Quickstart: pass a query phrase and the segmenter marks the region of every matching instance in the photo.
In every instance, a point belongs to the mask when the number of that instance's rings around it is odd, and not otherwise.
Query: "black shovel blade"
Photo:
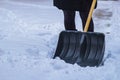
[[[55,57],[59,57],[65,61],[65,62],[73,64],[76,63],[81,66],[98,66],[102,61],[104,55],[105,45],[105,39],[104,41],[105,37],[104,34],[100,33],[91,32],[87,32],[73,31],[62,31],[60,34],[59,38],[58,43],[54,57],[55,59]]]

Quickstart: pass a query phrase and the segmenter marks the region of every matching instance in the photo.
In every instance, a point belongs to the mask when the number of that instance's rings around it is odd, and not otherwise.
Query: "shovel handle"
[[[92,17],[93,11],[95,7],[96,3],[97,0],[93,0],[89,13],[86,24],[84,30],[84,32],[87,32],[89,27],[90,22]]]

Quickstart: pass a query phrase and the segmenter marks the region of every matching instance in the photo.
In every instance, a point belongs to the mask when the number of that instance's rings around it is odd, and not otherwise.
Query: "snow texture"
[[[50,0],[44,0],[46,1],[40,0],[7,0],[1,0],[0,3],[0,80],[119,80],[120,78],[120,44],[119,46],[120,36],[119,32],[120,30],[120,20],[119,16],[120,12],[120,1],[98,1],[98,6],[96,10],[94,12],[93,16],[95,24],[95,31],[104,33],[106,37],[106,47],[104,59],[104,66],[96,67],[81,67],[76,64],[73,65],[71,64],[66,63],[62,60],[58,58],[54,59],[52,59],[53,56],[55,51],[59,34],[63,29],[64,31],[63,18],[63,14],[61,10],[59,10],[53,6],[52,5],[52,1]],[[76,24],[78,29],[82,31],[81,25],[81,21],[77,12],[76,17]]]

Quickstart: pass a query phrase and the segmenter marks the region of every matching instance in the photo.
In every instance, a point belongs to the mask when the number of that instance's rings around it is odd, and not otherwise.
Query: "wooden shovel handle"
[[[87,32],[89,27],[90,22],[92,17],[93,11],[95,7],[96,3],[97,0],[93,0],[89,13],[86,24],[84,30],[84,32]]]

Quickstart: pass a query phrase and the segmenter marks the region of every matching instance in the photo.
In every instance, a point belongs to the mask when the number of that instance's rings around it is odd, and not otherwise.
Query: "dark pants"
[[[76,30],[75,21],[75,11],[63,10],[64,16],[64,25],[66,30]],[[81,12],[79,11],[80,16],[82,20],[82,23],[83,31],[86,23],[86,22],[89,12]],[[88,31],[90,32],[94,32],[94,26],[92,18],[91,20]]]

